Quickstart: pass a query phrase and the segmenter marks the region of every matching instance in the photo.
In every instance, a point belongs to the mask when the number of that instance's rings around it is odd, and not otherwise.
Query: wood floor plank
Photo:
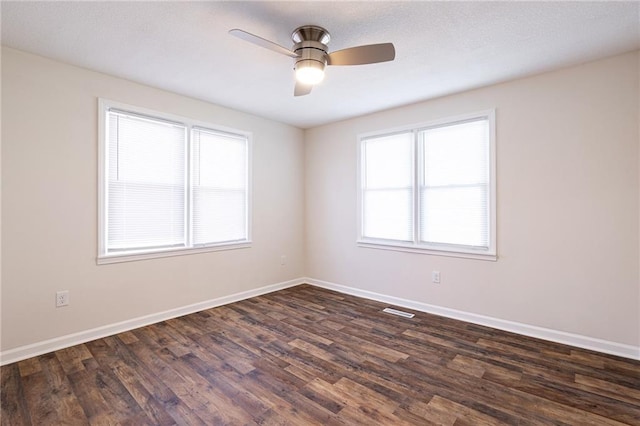
[[[98,379],[96,371],[81,370],[74,372],[69,375],[70,382],[74,393],[86,416],[90,423],[96,422],[101,418],[108,417],[112,408],[103,396],[96,384]]]
[[[59,421],[64,423],[65,419],[75,419],[79,423],[87,424],[86,416],[73,391],[68,377],[65,372],[57,357],[53,356],[44,356],[41,362],[43,371],[47,379],[48,386],[51,390],[51,395]]]
[[[120,359],[118,357],[106,342],[108,338],[96,340],[85,344],[99,367],[92,372],[96,373],[93,379],[96,388],[107,403],[111,410],[112,416],[118,421],[124,421],[130,417],[134,417],[143,412],[135,400],[130,394],[125,387],[111,371],[112,366]]]
[[[266,393],[265,397],[273,401],[275,397],[287,402],[289,406],[287,417],[293,424],[312,424],[325,425],[333,413],[315,399],[309,397],[302,392],[297,391],[293,392],[289,389],[283,386],[277,381],[266,375],[262,374],[258,369],[248,374],[248,378],[259,386],[263,392],[269,392],[271,396]],[[270,418],[273,414],[269,412],[265,416]],[[286,414],[281,411],[281,415]]]
[[[420,422],[424,422],[424,424],[439,426],[453,426],[458,420],[455,411],[443,410],[428,402],[418,401],[411,401],[406,407],[401,407],[403,411],[399,411],[395,414],[400,417],[409,415],[408,419],[412,420],[413,424],[420,424]],[[499,424],[496,422],[494,418],[494,424]]]
[[[51,387],[47,382],[46,375],[42,372],[38,372],[27,376],[22,379],[22,387],[25,389],[24,396],[29,412],[31,423],[35,425],[40,424],[55,424],[58,420],[53,399],[49,397]],[[6,393],[3,382],[3,397],[7,399]],[[3,415],[2,422],[5,420]]]
[[[188,411],[194,413],[192,417],[191,424],[198,424],[198,414],[206,413],[209,402],[212,387],[202,378],[198,379],[199,376],[188,374],[184,376],[172,368],[171,364],[166,362],[146,345],[143,342],[137,341],[128,345],[131,350],[136,356],[140,362],[144,364],[148,369],[154,372],[160,381],[170,386],[170,388],[181,402],[183,402]],[[178,407],[175,411],[182,411],[182,407]]]
[[[179,358],[175,357],[170,351],[161,351],[158,355],[164,360],[169,363],[172,369],[183,376],[192,377],[194,385],[197,389],[196,392],[204,403],[198,412],[199,417],[208,422],[223,424],[244,424],[252,422],[252,416],[241,406],[242,400],[235,400],[236,392],[232,387],[231,389],[218,377],[216,381],[206,368],[194,368],[193,361],[195,357],[191,355]],[[204,381],[207,386],[202,386]]]
[[[393,400],[369,387],[363,385],[347,378],[342,378],[333,385],[334,390],[348,399],[348,400],[353,406],[367,407],[391,414],[398,408],[399,402]]]
[[[21,380],[21,371],[19,367],[19,363],[15,363],[1,368],[1,378],[2,388],[0,394],[0,421],[2,425],[12,425],[31,424],[31,416],[23,390],[23,384]],[[27,364],[33,364],[33,360]],[[39,371],[30,370],[36,373]]]
[[[62,366],[66,374],[71,374],[75,372],[84,370],[85,368],[84,361],[93,357],[85,345],[78,345],[72,347],[56,351],[55,355]]]
[[[464,405],[453,402],[438,396],[436,396],[429,402],[428,407],[432,409],[434,413],[444,414],[451,413],[455,413],[456,420],[453,425],[458,425],[464,423],[479,426],[495,425],[495,418],[475,410]]]
[[[388,305],[307,285],[302,285],[125,332],[1,367],[1,426],[80,424],[101,425],[399,425],[633,425],[640,426],[640,362],[541,340],[419,312],[410,320],[381,312]]]
[[[640,405],[640,390],[624,386],[622,386],[612,382],[586,376],[580,374],[576,374],[575,381],[576,384],[580,385],[580,389],[585,390],[599,394],[603,396],[608,397],[626,402],[630,404]]]
[[[31,374],[41,372],[42,370],[39,358],[35,357],[36,358],[31,358],[18,362],[17,365],[19,369],[21,377],[25,377]]]

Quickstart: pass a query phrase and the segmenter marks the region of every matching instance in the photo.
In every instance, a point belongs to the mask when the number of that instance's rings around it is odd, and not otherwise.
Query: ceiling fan
[[[320,83],[324,77],[324,70],[326,65],[360,65],[391,61],[395,59],[395,49],[393,43],[384,43],[358,46],[344,49],[329,53],[327,45],[330,40],[330,35],[327,30],[319,26],[305,25],[294,30],[291,36],[294,44],[291,50],[280,45],[240,29],[232,29],[228,33],[241,39],[295,59],[295,64],[294,68],[296,77],[294,96],[302,96],[310,93],[314,85]]]

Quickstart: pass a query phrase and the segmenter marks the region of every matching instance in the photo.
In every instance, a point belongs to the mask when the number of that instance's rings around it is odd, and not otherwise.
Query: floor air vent
[[[383,312],[388,313],[399,316],[407,318],[413,318],[414,316],[414,314],[390,308],[387,308],[383,309]]]

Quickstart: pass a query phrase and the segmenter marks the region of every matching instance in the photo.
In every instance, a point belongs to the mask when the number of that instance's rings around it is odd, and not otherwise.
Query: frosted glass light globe
[[[302,60],[297,63],[295,72],[297,81],[303,84],[308,85],[314,85],[319,83],[323,80],[324,76],[324,67],[322,63],[314,60]]]

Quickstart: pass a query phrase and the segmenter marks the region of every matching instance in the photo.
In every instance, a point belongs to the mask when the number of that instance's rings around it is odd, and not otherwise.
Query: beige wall
[[[305,135],[306,194],[307,276],[341,285],[481,315],[637,346],[640,342],[639,215],[639,141],[638,52],[579,66],[307,130]],[[494,262],[359,248],[356,244],[356,140],[357,134],[487,109],[497,108],[498,262]],[[442,284],[431,284],[431,270],[441,270]]]
[[[303,131],[293,127],[24,53],[3,47],[2,52],[2,225],[2,351],[52,338],[298,278],[304,275],[304,213]],[[97,266],[97,97],[109,99],[253,132],[253,248]],[[55,309],[55,292],[62,289],[70,290],[70,307]],[[279,265],[282,254],[288,256],[287,266]]]

